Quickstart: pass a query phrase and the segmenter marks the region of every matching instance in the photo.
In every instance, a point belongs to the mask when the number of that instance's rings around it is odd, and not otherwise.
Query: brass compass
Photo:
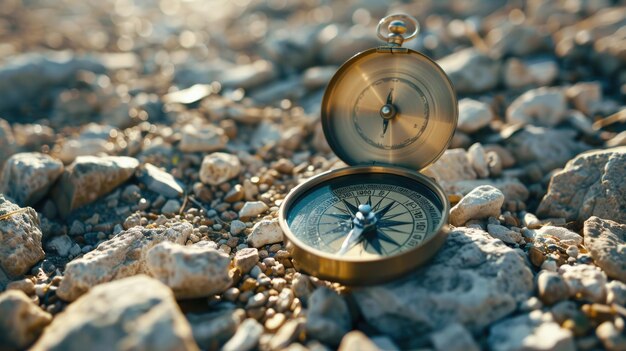
[[[442,68],[421,53],[401,47],[402,43],[415,37],[420,29],[417,20],[407,15],[390,15],[380,21],[377,28],[378,37],[386,41],[386,45],[359,53],[343,64],[331,80],[325,92],[321,109],[324,134],[334,153],[350,167],[318,174],[292,190],[282,203],[279,214],[287,248],[291,251],[296,268],[318,277],[351,285],[373,284],[389,280],[411,271],[434,255],[443,242],[448,231],[448,214],[450,206],[447,197],[439,185],[418,172],[439,158],[449,144],[457,123],[457,98],[451,83]],[[388,33],[383,35],[382,30],[386,25]],[[412,33],[407,36],[407,23]]]

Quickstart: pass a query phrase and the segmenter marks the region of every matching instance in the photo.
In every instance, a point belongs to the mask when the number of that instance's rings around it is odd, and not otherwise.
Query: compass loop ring
[[[394,14],[385,17],[379,21],[376,31],[379,38],[385,41],[390,42],[390,37],[397,36],[402,36],[402,42],[408,41],[416,37],[420,29],[419,22],[413,17],[409,15],[403,14]],[[406,23],[410,23],[414,29],[409,35],[405,34],[406,29],[401,29]],[[383,33],[383,28],[385,28],[388,23],[388,33],[386,37]],[[398,25],[394,25],[396,21]]]

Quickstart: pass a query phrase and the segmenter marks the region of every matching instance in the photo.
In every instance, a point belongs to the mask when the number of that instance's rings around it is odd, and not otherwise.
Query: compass
[[[402,47],[403,42],[414,38],[419,30],[418,22],[411,16],[400,14],[385,17],[378,23],[378,36],[386,41],[386,45],[359,53],[343,64],[332,78],[325,92],[321,109],[324,134],[333,151],[348,167],[323,173],[309,179],[292,190],[283,201],[278,215],[287,247],[292,254],[294,267],[317,277],[350,285],[360,285],[380,283],[410,272],[433,256],[445,240],[448,229],[449,201],[438,183],[418,172],[438,159],[448,146],[455,130],[458,115],[456,94],[448,77],[436,63],[421,53]],[[382,33],[386,25],[387,34]]]

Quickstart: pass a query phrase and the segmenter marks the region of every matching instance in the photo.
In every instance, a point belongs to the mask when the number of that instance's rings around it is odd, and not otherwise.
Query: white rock
[[[492,89],[498,84],[500,67],[498,63],[475,48],[467,48],[451,54],[438,61],[439,64],[448,75],[453,83],[455,88],[458,93],[474,93],[483,92]]]
[[[493,112],[487,103],[467,98],[465,98],[458,101],[458,108],[459,112],[457,130],[466,133],[473,133],[488,125],[494,116]]]
[[[228,273],[230,262],[229,256],[209,247],[179,245],[169,242],[163,242],[150,249],[147,253],[146,264],[150,274],[172,289],[176,297],[180,299],[210,296],[224,291],[231,285],[232,281]]]
[[[183,183],[175,179],[173,175],[147,162],[143,167],[141,174],[138,178],[141,182],[145,184],[147,189],[169,198],[181,197],[184,192]]]
[[[224,133],[224,129],[211,125],[196,126],[190,125],[186,125],[181,129],[182,137],[180,143],[178,146],[182,152],[212,152],[224,149],[228,141],[228,137]]]
[[[71,165],[66,168],[53,189],[52,196],[62,217],[65,217],[73,210],[94,201],[103,195],[113,190],[134,175],[135,170],[139,165],[139,161],[135,158],[119,156],[95,157],[91,156],[79,156]]]
[[[30,298],[23,292],[19,290],[8,290],[0,295],[0,344],[4,350],[10,350],[25,349],[33,343],[39,336],[43,330],[52,320],[52,316],[48,313],[44,311]]]
[[[467,154],[468,159],[476,173],[479,178],[487,178],[489,175],[489,169],[487,161],[487,157],[486,153],[484,149],[480,143],[475,143],[468,149]]]
[[[461,226],[471,219],[481,219],[491,217],[498,217],[504,200],[504,196],[501,191],[494,187],[489,185],[485,185],[476,188],[461,199],[450,211],[450,222],[455,226]]]
[[[494,324],[490,329],[490,334],[488,338],[488,342],[490,350],[497,351],[522,350],[535,351],[575,351],[576,349],[572,332],[570,330],[562,328],[552,320],[549,313],[544,314],[540,311],[534,311],[529,314],[505,319]]]
[[[582,236],[565,228],[552,226],[547,225],[535,230],[535,236],[544,237],[549,236],[553,236],[559,239],[562,244],[569,245],[578,245],[582,244],[583,240]]]
[[[46,244],[47,248],[55,250],[61,257],[67,257],[73,244],[72,240],[66,235],[62,235],[53,238]]]
[[[576,296],[580,293],[583,299],[587,299],[593,302],[602,303],[606,301],[607,290],[606,289],[607,278],[604,272],[601,271],[600,268],[586,264],[580,264],[575,266],[567,265],[562,265],[559,269],[559,273],[562,275],[569,287],[570,292],[570,296]]]
[[[202,182],[209,185],[218,185],[238,176],[241,169],[241,165],[238,157],[237,156],[219,152],[215,152],[204,157],[200,169],[199,175]]]
[[[239,220],[233,220],[230,225],[230,233],[233,235],[238,235],[246,229],[247,227],[245,223]]]
[[[594,260],[595,264],[602,268],[609,277],[626,282],[626,225],[592,216],[584,224],[584,241],[585,245],[589,250],[591,256]]]
[[[562,90],[557,88],[549,88],[543,87],[536,89],[530,90],[521,95],[507,108],[506,115],[507,122],[511,124],[531,124],[550,127],[555,125],[562,121],[566,110],[566,103],[565,96]]]
[[[178,306],[170,289],[158,281],[144,275],[140,275],[97,286],[69,306],[61,313],[56,316],[52,323],[33,347],[32,351],[55,350],[100,350],[104,348],[114,350],[195,351],[199,349],[193,339],[191,328]]]
[[[271,220],[263,220],[257,223],[253,226],[252,231],[247,240],[250,245],[257,248],[261,247],[265,245],[279,242],[283,241],[283,233],[281,228],[277,219]]]
[[[239,212],[239,217],[243,219],[244,218],[248,218],[255,217],[267,211],[269,208],[264,202],[260,201],[247,201],[243,206]]]
[[[233,260],[234,266],[240,269],[242,273],[247,273],[259,262],[259,258],[258,249],[254,248],[245,248],[237,251]]]
[[[343,337],[352,329],[352,320],[348,306],[345,300],[335,292],[325,287],[322,287],[315,290],[308,299],[308,311],[306,323],[306,332],[308,336],[331,345],[338,345]]]
[[[19,206],[33,206],[46,195],[51,186],[63,172],[63,163],[45,154],[37,153],[21,153],[11,156],[5,163],[0,180],[0,193],[4,193],[13,199]]]
[[[521,234],[506,227],[501,225],[495,224],[488,224],[487,229],[490,235],[495,238],[499,239],[506,243],[510,244],[514,244],[519,242],[523,239]]]
[[[42,248],[42,233],[40,229],[40,220],[35,210],[29,207],[21,208],[7,199],[4,195],[0,193],[0,216],[7,216],[0,220],[0,291],[7,284],[9,278],[15,278],[28,272],[33,265],[44,258],[45,254]]]
[[[440,184],[444,187],[449,184],[451,185],[459,181],[476,179],[476,174],[468,158],[465,149],[447,149],[442,156],[438,160],[423,171],[424,174],[435,179]]]
[[[546,305],[552,305],[560,301],[565,300],[569,297],[569,287],[561,275],[551,271],[541,271],[537,276],[537,288],[539,296]]]
[[[447,192],[452,193],[468,194],[473,190],[478,187],[486,185],[492,186],[500,190],[504,194],[507,201],[525,201],[529,196],[529,191],[524,184],[520,182],[517,178],[502,178],[500,179],[486,179],[466,180],[457,182],[451,185],[447,183],[444,188]]]
[[[486,327],[516,310],[519,303],[527,300],[533,290],[533,275],[525,263],[526,258],[517,251],[508,247],[482,230],[466,228],[457,228],[449,233],[448,237],[441,249],[429,263],[402,279],[382,285],[354,289],[353,294],[365,320],[379,331],[407,344],[405,348],[410,348],[415,335],[421,335],[442,329],[455,322],[462,324],[471,332],[481,334]]]
[[[192,224],[182,222],[170,227],[161,227],[153,229],[148,229],[141,227],[134,227],[117,235],[111,239],[100,244],[97,248],[81,257],[70,262],[66,266],[64,277],[57,291],[57,296],[67,301],[73,301],[96,285],[142,273],[148,273],[146,265],[146,257],[148,250],[161,242],[166,241],[174,242],[183,245],[193,231]]]
[[[467,329],[462,325],[458,323],[452,323],[443,329],[431,334],[430,338],[436,351],[479,351],[480,349]]]
[[[622,306],[626,305],[626,283],[617,280],[613,280],[606,285],[607,289],[607,304],[612,304],[614,303],[618,305],[622,305]]]
[[[254,349],[258,344],[259,340],[264,329],[262,325],[252,318],[248,318],[242,322],[234,336],[223,346],[222,351],[246,351]]]

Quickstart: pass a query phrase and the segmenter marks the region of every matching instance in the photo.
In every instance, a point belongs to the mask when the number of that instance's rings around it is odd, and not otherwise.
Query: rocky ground
[[[0,349],[5,350],[312,350],[428,349],[433,350],[626,350],[626,2],[605,0],[461,1],[298,1],[102,0],[98,1],[2,0],[0,4],[0,194]],[[352,289],[296,272],[284,247],[276,215],[282,199],[296,184],[323,171],[344,166],[325,144],[319,121],[320,102],[325,85],[342,61],[359,51],[379,44],[373,32],[378,19],[394,11],[412,14],[422,22],[421,36],[406,45],[436,59],[452,79],[459,96],[459,126],[450,149],[425,172],[443,185],[454,205],[449,219],[454,227],[442,249],[429,264],[401,280],[384,285]]]

